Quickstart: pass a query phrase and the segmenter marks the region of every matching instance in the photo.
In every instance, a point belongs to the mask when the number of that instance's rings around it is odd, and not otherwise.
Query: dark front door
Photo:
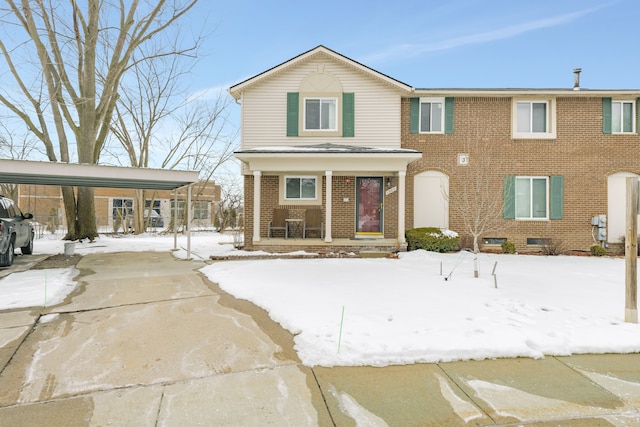
[[[357,177],[357,190],[356,198],[357,202],[356,223],[356,233],[363,234],[382,234],[382,187],[383,177]]]

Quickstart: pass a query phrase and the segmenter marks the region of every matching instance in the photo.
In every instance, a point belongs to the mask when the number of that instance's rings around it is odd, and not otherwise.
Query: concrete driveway
[[[197,271],[205,263],[177,260],[170,253],[120,253],[85,255],[79,264],[78,290],[59,306],[0,312],[0,426],[33,425],[64,426],[108,425],[157,426],[207,425],[212,426],[470,426],[499,425],[640,426],[640,355],[634,354],[566,357],[540,360],[522,359],[374,367],[309,368],[301,365],[293,348],[293,337],[268,318],[266,313],[253,305],[227,295]]]

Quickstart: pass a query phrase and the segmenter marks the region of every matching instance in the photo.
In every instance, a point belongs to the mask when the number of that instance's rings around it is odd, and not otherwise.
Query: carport
[[[0,159],[0,182],[10,184],[28,184],[58,186],[118,188],[153,190],[174,190],[174,196],[177,202],[177,189],[187,187],[187,219],[186,224],[187,246],[187,258],[190,258],[191,238],[190,226],[191,222],[191,186],[198,181],[199,171],[188,171],[96,165],[63,163],[57,162]],[[174,226],[174,249],[177,249],[177,228]],[[174,224],[177,224],[177,208],[174,212]]]

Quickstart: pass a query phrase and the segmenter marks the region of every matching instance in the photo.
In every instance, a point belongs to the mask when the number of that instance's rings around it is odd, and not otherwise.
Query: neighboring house
[[[42,225],[42,231],[54,232],[66,229],[65,221],[64,208],[60,186],[49,186],[20,184],[18,188],[18,205],[26,212],[32,213],[36,221]],[[124,228],[132,223],[133,200],[136,190],[109,188],[94,188],[96,220],[100,232],[123,232]],[[212,182],[195,184],[192,193],[192,227],[213,228],[215,221],[216,208],[220,200],[220,186]],[[174,191],[160,190],[155,191],[147,190],[146,204],[149,209],[148,215],[151,219],[150,227],[157,230],[168,227],[173,216],[176,207]],[[178,190],[177,205],[179,222],[181,223],[186,201],[186,190]]]
[[[579,73],[571,89],[425,89],[411,87],[324,47],[320,46],[230,88],[230,93],[242,106],[242,144],[235,156],[242,161],[245,180],[245,243],[248,248],[280,251],[302,246],[315,251],[355,250],[389,248],[400,250],[406,249],[405,231],[412,228],[430,226],[455,230],[467,241],[469,233],[464,224],[473,213],[467,196],[470,187],[477,188],[480,174],[486,178],[482,195],[494,199],[498,207],[484,213],[495,216],[497,225],[482,236],[483,243],[496,245],[508,239],[521,251],[536,251],[552,241],[569,249],[586,250],[598,241],[597,228],[591,225],[592,216],[607,215],[607,243],[618,243],[624,232],[625,177],[639,175],[638,90],[592,90],[579,88]],[[284,234],[269,234],[269,225],[277,208],[287,208],[290,219],[303,219],[307,210],[320,208],[323,220],[323,238],[283,239]]]

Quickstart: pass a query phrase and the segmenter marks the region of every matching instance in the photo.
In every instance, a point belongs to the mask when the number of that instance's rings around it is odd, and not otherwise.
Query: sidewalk
[[[228,296],[197,271],[205,263],[177,260],[167,253],[119,253],[85,255],[78,265],[81,285],[64,303],[52,308],[0,312],[0,426],[32,425],[65,426],[107,425],[158,426],[210,425],[215,426],[482,426],[487,425],[640,426],[640,354],[549,357],[543,360],[515,359],[376,367],[309,368],[301,365],[293,348],[293,337],[268,318],[265,312],[251,304]]]

